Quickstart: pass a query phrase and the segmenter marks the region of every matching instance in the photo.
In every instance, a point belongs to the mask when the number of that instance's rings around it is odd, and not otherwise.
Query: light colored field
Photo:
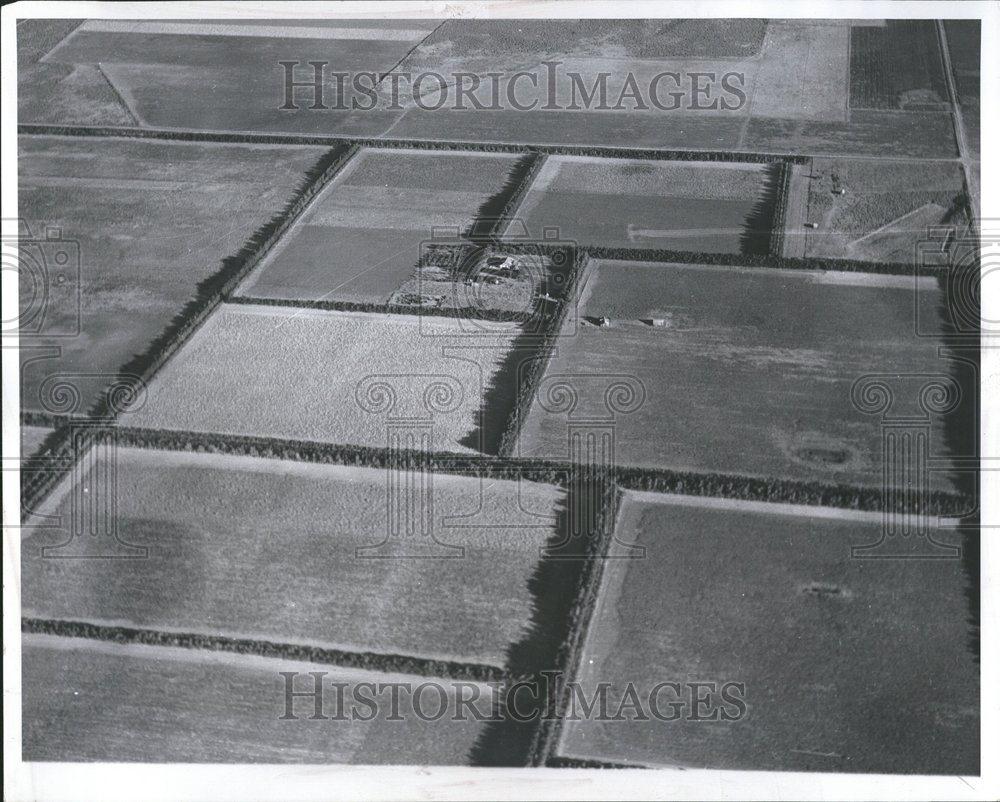
[[[413,690],[426,680],[418,677],[347,670],[317,664],[181,648],[126,645],[32,634],[23,636],[23,747],[25,761],[249,763],[465,764],[485,724],[472,720],[452,721],[450,714],[437,721],[422,721],[415,714],[412,694],[399,690],[401,721],[387,721],[391,693],[373,694],[381,713],[371,721],[333,719],[339,712],[332,683],[345,683],[344,696],[349,704],[358,683],[408,683]],[[285,680],[279,672],[295,672],[293,690],[313,690],[311,672],[321,672],[325,695],[322,720],[309,720],[315,709],[312,699],[297,700],[292,712],[296,720],[280,720],[285,713]],[[439,704],[437,691],[427,691],[419,703],[427,715],[435,715]],[[442,682],[451,713],[454,709],[454,690]],[[482,700],[472,706],[483,716],[489,716],[488,705]],[[484,700],[490,698],[488,689],[477,685]],[[356,708],[363,716],[371,711],[360,703]]]
[[[392,418],[418,417],[433,426],[432,449],[469,452],[476,449],[480,407],[492,378],[519,330],[514,324],[493,326],[491,347],[464,350],[459,322],[443,318],[425,319],[403,315],[382,316],[240,305],[221,307],[151,382],[145,407],[130,416],[131,425],[377,446],[385,447]],[[396,396],[394,408],[379,411],[378,383],[389,382]],[[457,348],[454,357],[442,353],[448,344]],[[488,415],[507,415],[509,410],[490,409]],[[437,385],[443,385],[444,396],[434,395]],[[373,395],[369,400],[365,395],[370,385]]]
[[[412,275],[420,256],[422,243],[445,233],[457,235],[473,222],[481,205],[502,187],[517,157],[504,154],[375,149],[366,149],[359,153],[319,196],[277,249],[244,281],[239,293],[252,296],[300,299],[326,298],[383,303]]]
[[[550,155],[525,198],[507,235],[525,225],[531,235],[541,237],[546,228],[557,228],[560,237],[588,244],[609,247],[639,247],[718,252],[740,252],[747,223],[765,187],[765,164],[654,161]]]
[[[29,136],[19,138],[19,211],[31,233],[21,230],[26,240],[44,238],[47,227],[60,228],[64,240],[79,244],[79,284],[73,262],[67,265],[67,278],[59,295],[56,275],[50,276],[53,289],[46,310],[46,332],[75,331],[79,312],[81,336],[41,338],[41,343],[62,348],[58,357],[36,361],[24,368],[22,405],[31,410],[43,409],[39,392],[45,377],[60,372],[96,374],[106,385],[128,360],[144,351],[194,295],[198,284],[221,269],[223,258],[235,255],[257,228],[278,214],[325,150],[317,147],[221,144]],[[98,382],[81,390],[88,394],[104,385]],[[82,399],[86,408],[94,399]]]
[[[879,541],[882,522],[858,520],[856,513],[812,517],[807,510],[767,512],[768,505],[701,506],[693,499],[677,504],[667,495],[627,493],[616,527],[617,539],[646,548],[644,559],[607,561],[596,608],[579,663],[579,679],[589,699],[600,681],[610,683],[609,709],[615,712],[629,681],[645,702],[658,682],[716,682],[716,692],[700,691],[710,702],[695,709],[689,696],[663,690],[657,699],[663,716],[677,699],[687,700],[677,721],[567,721],[558,753],[574,758],[693,768],[942,774],[979,774],[979,668],[969,649],[967,589],[970,581],[960,560],[863,560],[851,558],[851,547]],[[726,682],[744,683],[745,717],[735,721],[690,720],[690,715],[739,715],[739,708],[722,700],[718,689]],[[932,529],[939,542],[958,543],[957,533]]]
[[[408,655],[505,666],[507,649],[522,638],[533,622],[533,596],[528,586],[547,538],[553,536],[561,490],[531,482],[497,481],[438,474],[416,495],[387,505],[387,470],[301,463],[269,459],[121,448],[116,455],[117,534],[121,541],[150,549],[147,560],[60,560],[43,557],[42,548],[65,540],[65,532],[34,532],[22,542],[23,610],[30,616],[319,646],[358,652]],[[71,519],[70,488],[64,482],[47,510]],[[375,552],[396,520],[408,525],[409,536]],[[440,548],[441,559],[405,558],[403,554],[430,554],[434,539],[453,548]],[[433,521],[422,531],[406,513],[410,504]],[[418,477],[397,471],[401,486]]]
[[[525,207],[537,192],[594,192],[645,197],[658,197],[755,200],[759,195],[764,165],[755,163],[657,161],[630,159],[611,159],[583,156],[552,155],[548,158],[531,186]]]
[[[516,106],[507,99],[514,98],[521,106],[536,107],[517,113],[546,116],[554,109],[577,114],[593,113],[607,115],[637,114],[658,119],[667,126],[681,116],[743,119],[748,116],[758,65],[757,60],[713,59],[674,59],[579,57],[575,54],[559,59],[558,70],[542,63],[516,63],[494,84],[487,74],[499,69],[494,59],[446,59],[430,68],[448,76],[477,73],[482,81],[471,94],[485,109],[500,104],[516,112]],[[455,107],[457,78],[443,86],[439,82],[429,80],[421,84],[420,105],[427,109]],[[416,98],[408,93],[405,97],[407,108],[417,108]],[[467,114],[472,114],[472,99],[463,100]],[[465,77],[461,86],[470,90],[475,82]],[[690,76],[695,73],[702,74],[695,82]],[[736,90],[744,92],[742,99]]]
[[[920,281],[918,294],[912,277],[862,277],[814,272],[595,261],[590,266],[580,303],[581,316],[611,318],[611,327],[568,326],[545,376],[569,375],[581,398],[573,416],[585,419],[607,416],[602,386],[586,376],[631,375],[645,387],[645,404],[635,412],[615,418],[615,458],[618,464],[874,486],[882,482],[882,426],[880,416],[863,414],[852,404],[852,385],[867,373],[900,377],[893,383],[894,415],[916,414],[920,381],[906,376],[964,376],[956,363],[938,357],[938,338],[916,336],[915,303],[924,333],[940,333],[940,291],[932,278]],[[520,435],[520,453],[525,456],[566,457],[567,416],[545,410],[536,400]],[[957,434],[970,412],[968,398],[948,416],[931,416],[930,455],[943,458],[966,446]],[[930,480],[933,487],[953,489],[952,476],[935,471]],[[664,322],[659,328],[642,322],[655,317]]]
[[[791,21],[770,21],[766,32],[752,105],[752,114],[757,117],[766,117],[847,122],[847,113],[850,27],[846,25],[820,25]]]
[[[428,33],[424,29],[406,29],[281,25],[253,25],[221,23],[211,23],[200,21],[182,22],[108,20],[88,20],[80,27],[81,31],[94,32],[175,35],[275,38],[337,40],[395,40],[416,43]]]

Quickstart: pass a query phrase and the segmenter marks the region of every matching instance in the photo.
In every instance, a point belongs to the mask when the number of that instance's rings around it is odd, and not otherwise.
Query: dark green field
[[[948,98],[935,22],[928,20],[887,20],[885,26],[854,26],[851,31],[850,104],[852,109],[897,109],[937,107],[946,108]]]

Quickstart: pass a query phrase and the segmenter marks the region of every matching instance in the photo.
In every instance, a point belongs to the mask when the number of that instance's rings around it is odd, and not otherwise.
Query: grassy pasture
[[[896,156],[920,158],[954,158],[958,154],[950,115],[939,112],[912,112],[905,114],[881,110],[856,110],[851,113],[849,122],[762,118],[756,115],[752,117],[741,146],[745,150],[761,150],[765,152],[846,155]]]
[[[748,220],[765,194],[765,165],[755,164],[692,162],[660,162],[568,156],[549,156],[517,213],[533,236],[540,237],[546,227],[557,227],[560,237],[584,244],[612,247],[665,247],[669,249],[737,253],[741,250]]]
[[[694,711],[689,703],[676,721],[567,722],[558,751],[567,757],[691,768],[953,774],[979,773],[979,668],[969,648],[967,577],[961,560],[859,560],[851,557],[851,548],[879,541],[882,530],[880,515],[769,505],[628,493],[615,530],[617,540],[646,547],[645,559],[606,561],[601,592],[580,661],[579,678],[589,698],[600,681],[612,683],[608,707],[616,710],[626,683],[632,682],[644,700],[658,682],[745,682],[746,717],[737,721],[692,721],[685,716],[719,714],[720,693],[708,694],[712,703]],[[658,699],[664,716],[676,697],[666,689]],[[957,543],[957,534],[943,529],[934,532],[939,541]]]
[[[19,21],[17,29],[18,95],[18,121],[22,123],[53,123],[87,125],[132,125],[135,121],[97,64],[66,64],[43,61],[45,56],[82,23],[78,19],[26,19]]]
[[[759,117],[794,118],[815,121],[845,122],[847,113],[847,71],[850,28],[845,25],[816,25],[812,21],[769,21],[752,101],[754,115]]]
[[[813,163],[809,189],[808,219],[819,224],[819,228],[806,231],[806,255],[908,262],[913,261],[915,244],[927,235],[927,226],[950,224],[963,230],[966,220],[965,212],[956,207],[956,200],[964,194],[962,172],[957,164],[930,163],[915,171],[911,163],[886,161],[877,162],[842,159],[816,159]],[[845,195],[833,195],[836,187],[846,189]],[[888,238],[875,233],[884,228]]]
[[[861,414],[851,403],[853,382],[868,373],[947,374],[959,365],[937,357],[938,339],[916,337],[915,311],[928,335],[942,331],[937,309],[943,298],[933,279],[922,279],[916,297],[913,277],[596,261],[589,268],[579,311],[584,318],[610,317],[608,329],[585,324],[562,335],[545,376],[581,375],[576,387],[580,400],[574,416],[584,419],[607,415],[602,389],[584,377],[627,374],[636,377],[645,387],[645,403],[638,411],[615,418],[615,462],[624,465],[875,486],[882,481],[882,431],[878,416]],[[521,433],[518,452],[523,456],[566,458],[567,416],[545,410],[536,398]],[[932,417],[930,454],[944,457],[960,446],[953,440],[970,414],[968,400],[948,415]],[[902,409],[916,408],[916,388],[902,383],[896,391]],[[952,477],[938,471],[929,480],[934,488],[952,489]],[[654,317],[664,322],[656,328],[643,321]]]
[[[483,349],[460,349],[470,344],[456,321],[396,315],[375,315],[247,305],[221,306],[152,381],[146,406],[130,415],[130,424],[139,426],[379,446],[386,446],[389,420],[386,414],[366,411],[358,399],[358,386],[372,376],[390,375],[397,397],[392,416],[425,418],[433,424],[433,449],[468,452],[479,449],[478,432],[495,415],[504,420],[511,410],[491,408],[481,417],[481,402],[520,328],[513,324],[491,324],[491,338]],[[424,398],[425,388],[444,380],[455,393],[444,407],[436,407]],[[457,349],[453,356],[443,353],[449,344]]]
[[[348,300],[383,303],[413,275],[424,241],[464,231],[490,196],[502,189],[508,174],[516,162],[516,155],[498,154],[366,149],[322,192],[281,244],[247,279],[239,294],[271,298]]]
[[[389,526],[386,470],[310,464],[270,459],[121,448],[117,454],[117,532],[122,541],[150,548],[148,560],[55,560],[42,557],[42,546],[61,543],[66,533],[38,531],[21,544],[26,616],[292,643],[357,652],[373,652],[504,666],[508,647],[519,640],[532,625],[533,597],[529,584],[543,545],[555,528],[554,519],[562,492],[553,487],[525,481],[483,481],[470,477],[435,475],[426,495],[406,502],[432,506],[433,534],[440,542],[463,548],[449,559],[380,559],[355,553],[384,542]],[[51,502],[53,511],[69,519],[71,497],[64,485]],[[412,530],[407,544],[415,551],[430,542],[431,535]]]
[[[340,669],[316,664],[180,648],[131,645],[32,634],[23,636],[23,748],[26,761],[247,763],[466,764],[484,724],[471,720],[420,721],[413,710],[412,697],[401,692],[400,721],[388,721],[389,696],[375,696],[382,713],[371,721],[333,720],[339,711],[331,682],[346,682],[345,699],[349,703],[359,682],[410,682],[415,689],[423,680],[417,677]],[[279,672],[295,672],[293,689],[311,690],[314,671],[323,672],[325,719],[309,720],[315,709],[312,699],[296,700],[293,712],[297,720],[280,720],[285,711],[285,680]],[[432,716],[439,705],[437,694],[429,691],[420,702]],[[488,707],[480,701],[473,706],[488,716]],[[480,687],[484,699],[490,698],[488,688]]]
[[[524,20],[512,19],[478,20],[464,19],[448,21],[430,36],[400,67],[407,69],[417,64],[444,59],[502,58],[540,61],[545,58],[565,55],[638,59],[657,59],[677,57],[700,58],[738,58],[758,54],[768,22],[760,19],[642,19],[626,20],[604,19]]]
[[[236,253],[255,230],[278,213],[325,150],[316,147],[261,146],[28,136],[19,138],[19,196],[22,219],[33,238],[43,238],[47,227],[61,228],[63,238],[80,243],[79,284],[71,270],[66,292],[51,295],[39,344],[61,347],[59,355],[24,366],[22,405],[29,410],[42,410],[40,394],[42,380],[53,373],[78,372],[103,375],[98,387],[81,388],[82,394],[94,393],[111,382],[114,373],[134,355],[142,352],[194,295],[198,283],[220,270],[223,259]],[[81,335],[57,338],[54,333],[74,330],[79,309]],[[82,399],[84,409],[93,398]]]
[[[406,111],[392,129],[391,136],[425,140],[478,141],[538,144],[619,146],[624,142],[635,147],[655,147],[673,149],[741,150],[740,141],[745,122],[743,117],[699,116],[693,113],[677,114],[665,120],[664,115],[573,111],[546,111],[524,112],[509,109],[466,111],[443,108],[437,112],[413,108]],[[771,151],[782,152],[784,148],[776,145]]]

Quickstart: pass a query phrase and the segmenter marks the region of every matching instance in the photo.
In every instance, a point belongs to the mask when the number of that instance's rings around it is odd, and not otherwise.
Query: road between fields
[[[977,216],[980,208],[980,197],[978,177],[978,170],[975,165],[975,160],[971,157],[963,118],[961,112],[957,87],[955,83],[949,47],[943,21],[939,19],[936,24],[942,55],[944,70],[952,111],[959,154],[971,196],[970,221],[974,231],[978,230]]]

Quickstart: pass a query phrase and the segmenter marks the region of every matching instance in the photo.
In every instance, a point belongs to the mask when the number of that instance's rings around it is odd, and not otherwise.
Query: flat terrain
[[[545,228],[557,228],[560,237],[584,244],[608,247],[640,247],[737,253],[744,247],[755,208],[766,196],[767,173],[765,165],[732,163],[647,161],[567,156],[549,156],[517,212],[531,235],[540,238]]]
[[[498,310],[530,314],[536,309],[540,293],[551,299],[560,295],[571,267],[567,260],[554,260],[550,256],[539,254],[508,254],[501,248],[489,248],[469,257],[456,265],[439,266],[432,259],[416,269],[412,278],[400,286],[390,299],[390,303],[403,305],[424,303],[441,308],[488,310]],[[498,283],[491,283],[486,263],[489,257],[508,258],[516,260],[517,276],[502,276],[496,279]]]
[[[818,224],[818,228],[806,231],[806,255],[902,262],[914,262],[917,243],[929,239],[929,228],[954,227],[960,235],[968,223],[965,207],[962,171],[957,163],[926,164],[916,171],[911,163],[886,161],[873,164],[869,161],[842,159],[817,159],[813,161],[809,182],[808,219]],[[844,195],[834,194],[835,189],[844,189]]]
[[[241,294],[264,298],[327,299],[383,303],[413,274],[425,242],[449,232],[454,236],[466,229],[489,198],[503,189],[508,175],[518,158],[505,154],[376,149],[365,149],[324,189],[279,247],[243,284]]]
[[[852,111],[849,123],[822,121],[752,117],[740,150],[798,154],[884,156],[918,158],[956,158],[957,150],[951,116],[940,112],[911,112],[904,114],[878,110]]]
[[[760,511],[775,505],[745,505],[733,501],[701,506],[700,500],[628,493],[615,531],[619,540],[646,546],[645,559],[606,561],[602,588],[578,666],[585,694],[593,696],[598,682],[611,682],[610,710],[616,710],[626,683],[633,682],[644,701],[659,682],[744,682],[747,714],[738,721],[687,720],[691,714],[721,718],[719,691],[708,695],[712,704],[696,709],[689,703],[676,721],[567,722],[559,749],[564,756],[608,761],[697,768],[978,775],[979,771],[979,668],[968,648],[967,578],[960,560],[864,560],[851,558],[851,547],[879,540],[882,523],[843,510],[837,516],[810,516],[819,511],[793,507],[794,514]],[[676,698],[664,689],[658,702],[665,717]],[[934,535],[944,542],[955,542],[956,535],[940,529]]]
[[[935,21],[930,20],[887,20],[885,26],[856,26],[851,28],[850,99],[851,108],[910,109],[947,108],[948,96],[942,69],[942,61]]]
[[[849,27],[845,25],[815,25],[808,21],[769,21],[753,100],[753,113],[759,117],[796,118],[818,121],[847,121],[847,71]]]
[[[417,677],[346,670],[317,664],[179,648],[126,645],[42,635],[24,635],[23,642],[23,750],[25,760],[102,762],[465,764],[485,724],[471,720],[454,722],[448,714],[438,721],[423,721],[414,714],[411,697],[401,692],[400,721],[388,721],[389,696],[376,696],[382,714],[371,721],[337,720],[336,692],[330,683],[344,683],[344,696],[349,702],[358,683],[409,682],[414,689],[425,680]],[[311,672],[323,672],[325,719],[309,720],[314,711],[312,699],[298,700],[293,711],[296,720],[280,720],[285,713],[285,681],[279,672],[295,672],[294,690],[313,690]],[[432,716],[440,705],[437,691],[427,691],[419,704]],[[489,710],[481,701],[474,708],[487,716]],[[362,716],[371,712],[361,703],[356,707]]]
[[[214,635],[505,666],[507,649],[530,629],[533,611],[529,583],[546,539],[552,536],[561,492],[552,486],[444,475],[432,476],[432,489],[387,508],[387,471],[233,456],[123,449],[117,451],[117,535],[124,542],[149,548],[148,559],[62,560],[43,556],[43,546],[62,543],[65,532],[40,532],[22,541],[23,608],[26,616]],[[382,559],[378,556],[428,553],[433,538],[454,548],[440,550],[445,559]],[[64,485],[50,511],[71,519],[71,495]],[[386,550],[376,551],[397,519],[403,529]],[[407,513],[409,506],[429,522],[425,533]],[[407,474],[401,472],[396,479],[405,485]]]
[[[43,62],[46,54],[72,33],[83,21],[76,19],[27,19],[18,21],[17,31],[18,65],[18,122],[89,125],[133,125],[137,122],[106,77],[98,63],[74,64]]]
[[[359,112],[338,108],[359,96],[354,92],[339,96],[332,74],[337,71],[367,71],[379,74],[389,71],[411,48],[439,24],[435,21],[405,21],[405,26],[377,21],[268,21],[268,26],[238,21],[137,21],[89,20],[45,57],[45,63],[63,66],[100,65],[105,77],[141,124],[154,127],[323,133],[374,134],[391,123],[399,112]],[[295,80],[311,80],[313,74],[307,62],[314,59],[328,63],[323,105],[329,108],[310,110],[313,100],[310,89],[296,95],[301,111],[283,111],[285,73],[279,61],[301,61]]]
[[[570,144],[856,155],[898,154],[923,158],[955,156],[949,116],[939,102],[939,50],[925,22],[762,20],[506,20],[284,21],[87,21],[74,31],[63,21],[19,33],[19,55],[33,65],[21,75],[21,122],[94,123],[217,131],[313,133],[348,136]],[[563,66],[555,97],[564,98],[574,71],[588,88],[602,71],[611,76],[606,110],[552,110],[542,92],[535,109],[452,108],[454,96],[440,110],[424,110],[415,105],[410,81],[425,71],[474,74],[488,84],[490,71],[511,75],[523,69],[545,86],[543,62],[556,60]],[[690,110],[690,86],[680,108],[658,108],[615,107],[628,72],[638,75],[645,91],[650,77],[662,72],[738,74],[745,98],[734,110]],[[296,109],[285,109],[283,61],[296,61],[295,81],[311,81],[310,59],[327,62],[321,108],[314,108],[311,88],[297,90]],[[375,109],[367,93],[339,89],[333,76],[337,71],[397,74],[402,91],[393,103],[389,81],[382,81]],[[438,83],[431,79],[417,94],[438,92]],[[971,126],[978,111],[963,105]],[[893,113],[901,102],[910,114]],[[349,108],[355,99],[365,108]]]
[[[362,314],[242,305],[220,307],[150,383],[147,404],[129,417],[134,426],[239,434],[385,447],[393,418],[420,418],[433,427],[430,446],[435,450],[470,452],[479,448],[480,408],[495,372],[519,330],[515,324],[496,324],[489,348],[444,354],[445,346],[465,346],[458,323],[444,318],[423,319],[406,315],[367,316]],[[492,407],[483,416],[505,418],[509,411]],[[383,395],[381,384],[390,383],[394,394]]]
[[[19,138],[19,195],[24,241],[42,243],[31,251],[51,289],[45,301],[41,336],[32,336],[31,343],[51,347],[53,356],[26,363],[33,352],[23,351],[22,407],[33,411],[58,404],[44,380],[56,374],[65,375],[80,393],[79,410],[84,412],[125,363],[145,350],[195,294],[198,284],[221,269],[223,258],[234,256],[255,231],[278,214],[325,151],[318,147],[216,144],[26,136]],[[45,242],[48,229],[57,229],[69,258],[59,266],[57,249]],[[20,284],[26,292],[32,287],[27,275]],[[21,304],[30,306],[32,300],[24,294]],[[53,407],[52,412],[72,411]]]
[[[542,399],[549,382],[566,375],[581,395],[573,417],[607,416],[602,386],[587,377],[633,375],[645,387],[645,402],[639,410],[616,417],[615,458],[617,464],[856,484],[880,484],[882,477],[880,416],[861,413],[852,403],[853,383],[867,374],[889,374],[894,396],[892,415],[920,414],[917,403],[923,375],[964,377],[957,363],[937,357],[941,294],[931,279],[921,280],[918,294],[912,277],[593,261],[579,302],[583,319],[607,316],[613,323],[606,329],[587,324],[566,329],[538,391]],[[519,438],[522,456],[566,457],[567,416],[557,410],[548,412],[536,398]],[[932,417],[930,455],[944,457],[955,450],[967,407],[963,404],[947,416]],[[919,303],[920,320],[930,337],[916,337],[915,303]],[[946,474],[936,473],[931,480],[936,486],[951,487]]]

